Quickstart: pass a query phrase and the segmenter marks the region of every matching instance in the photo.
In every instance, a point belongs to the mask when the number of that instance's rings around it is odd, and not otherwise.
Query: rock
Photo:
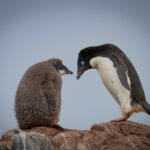
[[[24,147],[27,148],[24,150],[81,150],[135,150],[150,150],[150,128],[149,126],[136,123],[134,122],[127,121],[123,122],[115,123],[112,122],[92,125],[91,130],[74,130],[66,129],[63,131],[57,129],[45,127],[37,127],[30,130],[11,130],[5,133],[0,141],[0,150],[9,150],[13,149],[15,150],[19,149],[20,150]]]
[[[112,123],[96,124],[91,127],[91,130],[98,131],[99,131],[104,135],[103,138],[104,141],[107,142],[106,146],[108,149],[111,148],[111,150],[121,149],[122,150],[149,150],[150,148],[150,128],[149,126],[136,123],[128,121],[124,121],[126,122]]]
[[[0,141],[0,150],[10,150],[11,148],[11,138],[14,133],[14,130],[10,130],[6,132],[2,137]]]
[[[22,132],[20,129],[20,132],[15,133],[12,137],[12,150],[52,150],[50,140],[45,135],[33,132],[28,132],[30,133]]]
[[[12,130],[7,132],[2,136],[2,140],[0,142],[0,150],[11,150],[9,149],[14,150],[52,150],[51,142],[50,141],[48,137],[43,134],[32,132],[24,132],[20,130]]]

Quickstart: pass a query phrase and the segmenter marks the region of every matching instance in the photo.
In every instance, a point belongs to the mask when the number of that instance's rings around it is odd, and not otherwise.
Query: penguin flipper
[[[111,54],[110,59],[113,61],[114,65],[117,69],[117,73],[119,78],[121,82],[124,86],[124,87],[130,91],[131,91],[131,89],[127,79],[128,71],[128,69],[126,65],[120,56],[116,56],[116,53],[115,55]]]
[[[52,81],[48,81],[44,86],[44,91],[43,89],[44,93],[44,94],[46,98],[49,109],[49,110],[51,114],[52,115],[56,114],[58,106],[58,100],[56,95],[56,91],[54,87],[54,85]]]

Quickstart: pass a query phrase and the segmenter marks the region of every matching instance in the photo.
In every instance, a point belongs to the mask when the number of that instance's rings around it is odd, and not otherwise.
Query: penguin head
[[[51,63],[52,63],[60,75],[71,74],[73,74],[73,72],[66,67],[62,62],[62,60],[55,58],[48,61]]]
[[[77,74],[76,78],[79,79],[84,72],[89,69],[92,69],[92,66],[90,65],[90,61],[92,57],[92,55],[90,55],[89,51],[90,53],[90,47],[85,49],[84,49],[80,51],[78,56],[77,65],[78,69],[77,70]]]
[[[77,74],[76,78],[79,79],[84,72],[89,69],[97,69],[97,64],[98,66],[99,60],[97,59],[92,59],[97,57],[100,56],[105,57],[109,57],[111,60],[111,55],[109,54],[116,54],[121,53],[122,56],[125,56],[121,50],[116,46],[112,44],[104,44],[102,45],[96,46],[92,46],[82,49],[79,53],[77,63],[78,68],[77,70]]]

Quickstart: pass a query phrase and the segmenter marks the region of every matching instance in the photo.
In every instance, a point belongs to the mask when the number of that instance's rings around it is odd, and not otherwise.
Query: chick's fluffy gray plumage
[[[57,59],[50,59],[50,60],[38,63],[32,66],[26,71],[21,80],[16,93],[15,101],[15,105],[16,117],[18,121],[19,127],[22,129],[27,129],[38,126],[50,126],[54,123],[57,123],[59,119],[60,110],[61,104],[61,87],[62,81],[61,77],[56,68],[57,64],[62,63],[61,60]]]

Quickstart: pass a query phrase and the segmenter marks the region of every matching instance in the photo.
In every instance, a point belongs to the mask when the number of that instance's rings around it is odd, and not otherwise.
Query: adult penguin
[[[78,67],[77,74],[77,79],[81,78],[80,77],[86,70],[91,69],[97,69],[104,84],[107,89],[119,105],[121,109],[122,113],[122,117],[114,120],[112,120],[116,122],[123,121],[127,120],[129,116],[135,112],[147,112],[150,116],[150,106],[147,102],[145,96],[143,88],[138,75],[133,65],[127,56],[116,46],[112,44],[104,44],[104,45],[89,47],[82,49],[79,53],[77,63]]]

